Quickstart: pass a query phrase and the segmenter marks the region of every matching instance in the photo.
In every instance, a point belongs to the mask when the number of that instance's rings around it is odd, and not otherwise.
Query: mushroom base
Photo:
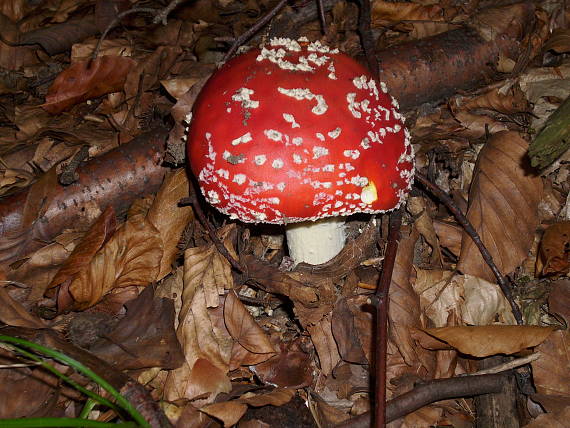
[[[343,249],[345,242],[345,222],[343,218],[339,217],[331,217],[312,222],[305,222],[292,224],[287,226],[286,231],[287,243],[290,257],[294,260],[295,264],[303,262],[314,265],[325,263],[337,255]]]

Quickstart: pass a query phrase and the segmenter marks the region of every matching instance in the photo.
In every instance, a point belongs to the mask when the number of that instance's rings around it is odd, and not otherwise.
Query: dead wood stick
[[[448,195],[438,186],[430,181],[424,176],[416,171],[415,178],[420,183],[441,202],[445,205],[447,209],[451,212],[467,233],[471,238],[479,250],[482,257],[496,277],[498,284],[509,303],[518,325],[522,325],[523,321],[522,314],[519,307],[515,301],[510,288],[506,280],[495,263],[492,256],[482,241],[479,235],[473,226],[452,199],[449,195]]]
[[[163,179],[166,169],[161,165],[167,136],[167,130],[160,128],[138,136],[132,141],[80,165],[77,170],[78,180],[67,186],[60,185],[56,181],[39,195],[39,190],[33,185],[18,193],[4,198],[0,202],[0,264],[7,265],[31,253],[49,243],[66,228],[86,227],[94,221],[98,212],[102,212],[110,204],[120,216],[124,214],[134,200],[157,191]],[[29,212],[34,205],[39,209]],[[39,203],[34,201],[39,198],[43,198]]]
[[[374,295],[371,300],[376,309],[376,323],[375,328],[376,334],[375,351],[375,426],[379,428],[385,427],[386,413],[386,380],[387,358],[388,315],[389,291],[398,248],[402,215],[401,209],[398,209],[390,214],[390,218],[388,238],[381,275],[378,286]]]
[[[505,380],[505,374],[487,374],[485,375],[457,377],[453,378],[432,380],[415,387],[414,389],[387,402],[386,417],[386,422],[388,423],[415,411],[431,403],[447,399],[465,397],[475,396],[483,394],[494,393],[501,391]],[[335,426],[335,428],[367,428],[371,426],[371,413],[367,412]]]
[[[88,352],[66,341],[54,331],[49,329],[32,329],[17,327],[4,327],[0,329],[1,334],[21,338],[61,352],[80,362],[103,378],[123,395],[141,414],[153,428],[166,428],[171,426],[168,420],[148,391],[140,384],[108,363]]]

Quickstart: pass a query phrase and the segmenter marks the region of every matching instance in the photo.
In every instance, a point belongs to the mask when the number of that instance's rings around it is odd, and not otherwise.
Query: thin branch
[[[469,376],[476,375],[489,374],[493,374],[498,373],[520,367],[525,365],[540,358],[541,354],[537,352],[524,357],[518,358],[508,362],[486,369],[480,370],[476,372],[467,374]]]
[[[317,0],[318,9],[319,17],[321,23],[322,29],[323,34],[327,34],[327,25],[325,13],[325,7],[323,1],[324,0]]]
[[[371,29],[371,21],[370,0],[359,0],[360,10],[358,22],[358,31],[360,35],[361,42],[368,65],[370,71],[376,80],[379,80],[379,64],[375,52],[375,44],[373,35]]]
[[[167,25],[167,19],[168,15],[182,2],[186,0],[172,0],[161,12],[157,14],[153,20],[153,23],[156,24],[160,23],[164,25]]]
[[[388,325],[388,313],[389,291],[398,248],[398,242],[400,235],[400,231],[402,216],[402,210],[398,209],[390,214],[390,218],[388,238],[380,280],[374,296],[371,300],[376,309],[376,324],[375,359],[376,363],[375,372],[375,426],[379,428],[385,427],[386,413],[386,380]]]
[[[471,238],[479,250],[483,258],[495,276],[502,291],[509,303],[518,325],[523,325],[523,320],[521,311],[514,299],[510,288],[506,280],[495,263],[492,256],[482,241],[478,233],[470,222],[455,203],[450,196],[435,184],[430,181],[424,176],[416,171],[415,177],[417,181],[421,183],[423,187],[439,199],[454,216]]]
[[[284,7],[288,0],[281,0],[277,5],[262,18],[256,22],[257,23],[237,38],[233,44],[230,49],[226,54],[223,59],[223,63],[227,62],[234,54],[240,46],[248,40],[272,19],[277,15],[280,10]]]
[[[474,376],[466,376],[444,379],[439,379],[426,382],[417,386],[409,392],[401,395],[387,402],[386,421],[388,423],[415,411],[429,404],[446,399],[475,396],[483,394],[496,393],[501,391],[505,382],[505,374],[486,374]],[[371,426],[371,413],[367,412],[335,426],[335,428],[367,428]]]

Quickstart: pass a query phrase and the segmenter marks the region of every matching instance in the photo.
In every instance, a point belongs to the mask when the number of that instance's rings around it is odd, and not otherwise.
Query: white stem
[[[332,217],[313,222],[305,222],[288,225],[286,229],[286,234],[290,257],[294,260],[295,264],[305,262],[314,265],[324,263],[336,256],[343,249],[345,242],[345,234],[344,219],[341,217]]]

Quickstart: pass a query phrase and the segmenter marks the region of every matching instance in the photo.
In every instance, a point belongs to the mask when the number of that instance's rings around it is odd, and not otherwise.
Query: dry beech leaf
[[[365,337],[361,337],[357,328],[357,317],[364,317],[368,320],[367,327],[371,327],[371,314],[362,312],[360,308],[364,302],[359,302],[352,298],[348,301],[345,297],[336,302],[335,306],[332,312],[332,324],[331,322],[332,331],[335,341],[338,346],[338,351],[341,357],[345,361],[360,364],[370,364],[369,355],[366,355],[364,349],[368,350],[370,344],[369,341],[364,341]]]
[[[282,352],[266,361],[251,367],[250,368],[264,384],[286,388],[297,389],[306,387],[312,384],[313,380],[313,371],[314,369],[311,357],[304,352],[293,349],[284,349]]]
[[[230,288],[233,283],[233,279],[231,273],[231,267],[226,258],[219,253],[213,244],[205,246],[190,248],[185,251],[185,270],[184,274],[185,290],[195,290],[199,285],[203,287],[206,298],[207,307],[217,307],[219,304],[219,295],[223,294],[226,288]],[[218,233],[228,235],[230,229],[226,228]],[[236,255],[232,250],[230,254]],[[189,294],[187,297],[192,298]]]
[[[4,287],[0,286],[0,322],[10,326],[30,328],[47,328],[46,324],[38,317],[32,314],[25,309],[22,304],[12,298]]]
[[[133,59],[122,56],[104,56],[95,59],[75,63],[58,75],[50,87],[46,96],[46,103],[42,105],[45,110],[53,114],[59,113],[73,106],[86,100],[122,90],[129,72],[136,63]]]
[[[142,216],[136,216],[125,222],[95,255],[84,269],[76,275],[69,285],[69,292],[74,300],[73,308],[77,310],[85,309],[95,304],[107,293],[113,289],[135,285],[145,286],[155,280],[158,273],[162,256],[162,241],[155,227]]]
[[[539,359],[531,363],[533,370],[533,380],[538,394],[561,396],[570,399],[570,335],[567,329],[553,332],[536,350],[542,355]]]
[[[160,265],[160,270],[157,276],[156,281],[160,280],[170,272],[173,263],[177,256],[179,251],[177,246],[180,240],[183,231],[186,226],[193,218],[193,212],[191,206],[182,207],[178,206],[178,202],[189,194],[189,185],[186,170],[182,168],[173,173],[167,174],[161,187],[155,197],[152,205],[147,214],[147,218],[157,229],[162,239],[163,249],[163,254]]]
[[[540,177],[534,175],[526,160],[528,144],[517,132],[502,132],[492,136],[480,152],[476,166],[469,196],[469,207],[467,216],[491,254],[500,271],[507,275],[525,260],[532,243],[535,229],[538,224],[538,207],[542,193],[542,182]],[[496,278],[482,258],[479,251],[468,234],[463,232],[461,253],[457,268],[461,272],[479,277],[492,282]]]
[[[332,333],[331,316],[327,315],[314,325],[307,326],[307,330],[310,334],[311,340],[315,347],[319,359],[321,371],[323,375],[327,376],[331,374],[333,370],[341,359],[339,354],[338,347]]]
[[[201,411],[223,422],[224,427],[230,427],[235,425],[247,411],[247,405],[234,400],[235,401],[229,401],[218,403],[210,404],[201,408],[200,411]]]
[[[64,262],[57,273],[48,286],[49,288],[57,286],[67,281],[71,281],[76,278],[79,273],[87,267],[95,255],[115,232],[116,224],[116,216],[113,208],[110,205],[98,218],[81,240],[75,247],[68,259]]]
[[[478,357],[486,357],[491,355],[504,354],[510,355],[521,351],[527,348],[536,346],[543,342],[554,330],[550,327],[493,325],[473,327],[469,326],[447,327],[424,329],[425,332],[449,344],[462,353]]]
[[[229,368],[234,341],[225,327],[220,295],[228,288],[232,288],[233,280],[229,263],[215,248],[213,244],[187,249],[184,255],[184,287],[182,293],[182,306],[178,318],[177,337],[182,346],[186,361],[181,367],[169,373],[164,389],[164,395],[170,402],[183,398],[190,399],[203,394],[210,394],[208,400],[213,400],[218,393],[231,391],[231,383],[226,374]],[[218,230],[218,236],[223,240],[228,251],[235,256],[229,237],[235,229],[235,225],[228,225]]]
[[[444,9],[437,5],[429,5],[425,6],[417,3],[390,2],[377,0],[374,0],[371,5],[372,25],[377,26],[393,23],[397,23],[401,21],[444,21],[443,15]]]
[[[271,354],[276,352],[268,337],[264,331],[255,321],[243,303],[239,299],[234,291],[230,290],[225,300],[224,307],[224,318],[226,326],[230,334],[239,344],[252,353],[263,354]]]
[[[567,275],[570,271],[570,221],[564,221],[549,226],[544,233],[540,244],[537,262],[536,271],[544,275]]]
[[[494,110],[501,113],[510,114],[520,112],[526,112],[530,110],[529,104],[521,89],[517,85],[512,85],[506,92],[499,88],[494,88],[474,98],[469,99],[462,104],[455,107],[467,110],[483,109],[490,110]]]
[[[389,317],[390,321],[389,330],[390,339],[397,347],[407,365],[411,367],[422,365],[428,372],[433,362],[433,355],[417,347],[411,335],[411,328],[422,328],[419,297],[414,290],[410,281],[415,243],[419,236],[415,228],[402,228],[401,237],[390,288]]]

